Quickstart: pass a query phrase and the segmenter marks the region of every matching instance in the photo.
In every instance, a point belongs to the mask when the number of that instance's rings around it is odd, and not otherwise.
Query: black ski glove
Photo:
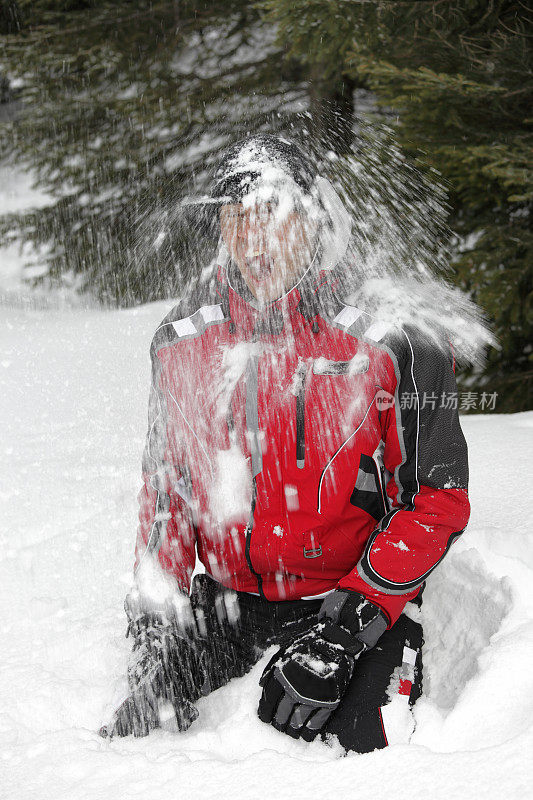
[[[186,730],[199,715],[191,701],[196,700],[201,693],[198,689],[205,679],[202,663],[203,648],[200,635],[186,595],[170,608],[151,612],[134,596],[128,595],[125,606],[129,621],[128,634],[133,636],[134,641],[128,671],[129,695],[116,710],[110,723],[99,730],[103,737],[135,735],[144,736],[167,720],[173,721],[180,731]],[[181,611],[175,614],[176,607]]]
[[[356,659],[364,652],[374,646],[387,627],[386,617],[381,610],[358,593],[340,589],[326,596],[319,613],[319,621],[310,630],[279,650],[266,667],[260,681],[263,691],[258,710],[259,718],[291,736],[309,741],[313,740],[339,705],[351,679]]]

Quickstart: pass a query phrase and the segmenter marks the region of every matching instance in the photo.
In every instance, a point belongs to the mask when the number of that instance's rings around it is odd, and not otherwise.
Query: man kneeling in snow
[[[152,345],[152,380],[136,560],[136,583],[125,601],[134,648],[128,676],[131,691],[103,735],[144,735],[157,726],[185,730],[198,717],[195,701],[250,669],[272,645],[279,647],[262,674],[258,718],[292,737],[308,740],[335,735],[346,750],[367,752],[393,741],[408,741],[412,728],[410,709],[421,692],[422,627],[416,620],[423,583],[464,529],[470,512],[467,496],[467,452],[456,409],[438,401],[456,391],[451,351],[411,326],[398,325],[343,302],[343,262],[350,232],[349,216],[335,191],[294,144],[269,136],[255,136],[229,150],[218,169],[208,204],[217,212],[222,245],[215,279],[172,309],[156,331]],[[197,557],[206,569],[191,580]]]

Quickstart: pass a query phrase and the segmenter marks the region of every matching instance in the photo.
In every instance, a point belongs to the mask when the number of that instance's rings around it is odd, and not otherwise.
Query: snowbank
[[[426,632],[425,662],[426,694],[416,708],[417,725],[411,746],[393,746],[384,751],[340,758],[337,751],[317,742],[311,745],[291,740],[259,722],[255,715],[262,662],[248,675],[200,701],[200,718],[185,735],[156,731],[148,738],[105,741],[96,736],[127,657],[122,603],[132,559],[141,454],[145,431],[151,333],[170,305],[159,303],[134,310],[112,312],[44,311],[3,308],[0,323],[0,381],[2,422],[0,592],[1,605],[0,772],[3,798],[54,800],[215,798],[364,798],[454,799],[474,793],[485,798],[526,798],[531,792],[533,729],[533,546],[528,519],[528,473],[533,413],[463,418],[471,459],[472,518],[468,531],[430,581],[423,609]]]

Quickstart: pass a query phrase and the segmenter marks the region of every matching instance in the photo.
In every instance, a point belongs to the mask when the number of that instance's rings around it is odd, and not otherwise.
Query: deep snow
[[[152,332],[171,304],[157,303],[134,310],[109,312],[0,308],[0,376],[2,437],[0,586],[1,616],[0,749],[1,798],[28,799],[181,798],[331,798],[462,798],[468,795],[522,800],[531,795],[533,735],[533,542],[529,525],[533,413],[462,417],[470,449],[472,515],[469,529],[428,583],[423,612],[426,629],[426,696],[416,706],[417,726],[410,746],[393,746],[382,752],[344,757],[321,743],[298,743],[259,722],[255,715],[262,662],[248,675],[200,701],[200,718],[185,735],[156,731],[145,739],[102,740],[97,734],[125,665],[128,650],[122,602],[131,574],[142,448],[145,434],[149,373],[148,350]]]

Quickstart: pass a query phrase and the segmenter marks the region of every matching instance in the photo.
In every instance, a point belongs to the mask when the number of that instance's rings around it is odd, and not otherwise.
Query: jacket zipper
[[[259,593],[262,598],[266,599],[264,594],[261,574],[256,571],[253,566],[250,553],[251,543],[251,538],[254,525],[254,516],[257,494],[257,489],[256,478],[253,476],[253,486],[251,506],[249,522],[248,523],[245,530],[245,555],[248,566],[252,574],[256,577]]]
[[[246,374],[246,425],[248,432],[251,436],[251,441],[252,491],[251,507],[249,520],[245,530],[245,557],[250,570],[257,580],[259,595],[266,600],[263,590],[261,574],[254,569],[251,558],[251,540],[254,523],[254,516],[257,498],[257,484],[256,477],[262,470],[262,454],[258,435],[259,431],[258,420],[258,356],[252,356],[248,363]]]
[[[298,469],[304,468],[305,464],[305,397],[307,370],[307,365],[303,361],[298,366],[296,379],[297,383],[296,400],[296,460]]]

